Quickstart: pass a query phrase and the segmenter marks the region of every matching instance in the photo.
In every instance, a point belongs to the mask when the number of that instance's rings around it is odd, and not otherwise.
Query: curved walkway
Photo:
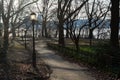
[[[65,60],[61,57],[55,54],[55,51],[49,50],[47,47],[46,43],[42,40],[41,39],[38,43],[37,41],[36,48],[37,52],[41,54],[41,56],[40,56],[46,63],[47,64],[52,68],[53,72],[51,76],[51,80],[96,80],[89,71],[88,68],[79,66],[79,65],[72,63],[69,62]]]

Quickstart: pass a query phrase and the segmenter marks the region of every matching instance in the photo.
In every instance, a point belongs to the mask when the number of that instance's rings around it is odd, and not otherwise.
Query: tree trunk
[[[112,4],[111,9],[111,22],[110,27],[111,25],[111,30],[110,43],[112,47],[119,47],[119,37],[118,39],[119,35],[119,0],[111,0]]]
[[[98,30],[96,31],[98,31],[97,35],[97,39],[99,39],[100,33],[100,28],[98,26]]]
[[[67,24],[66,31],[66,38],[69,38],[69,35],[68,26]]]
[[[3,46],[5,53],[7,52],[9,44],[9,38],[8,40],[9,35],[8,30],[9,26],[9,22],[7,21],[5,22],[4,23],[4,41]]]
[[[65,46],[64,39],[64,29],[63,24],[60,20],[58,27],[59,27],[59,45],[64,46]]]
[[[89,18],[89,39],[90,43],[89,44],[91,47],[92,43],[93,32],[92,29],[92,25],[91,21],[92,23],[92,18]]]
[[[42,37],[44,37],[44,32],[42,27]]]
[[[20,32],[19,29],[20,30],[18,26],[18,37],[20,36],[19,33]]]
[[[15,30],[15,26],[13,24],[12,27],[12,36],[13,36],[12,40],[14,40],[16,36]]]
[[[45,36],[47,39],[48,35],[46,26],[46,22],[45,24]]]
[[[2,45],[2,30],[0,30],[0,49]]]
[[[79,40],[75,40],[75,44],[77,52],[79,51]]]
[[[56,29],[54,37],[57,38],[58,33],[58,29],[57,31]]]
[[[92,41],[93,35],[93,30],[91,28],[89,31],[89,35],[90,43],[90,47],[92,45]]]
[[[43,21],[42,26],[42,37],[48,37],[46,25],[46,21]]]
[[[42,23],[42,37],[44,37],[44,29],[45,31],[44,26],[43,24],[45,23]]]
[[[2,30],[0,28],[0,37],[2,37]]]

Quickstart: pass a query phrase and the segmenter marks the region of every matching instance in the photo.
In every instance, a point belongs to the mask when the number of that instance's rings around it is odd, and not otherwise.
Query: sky
[[[26,14],[26,17],[28,15],[29,16],[30,15],[30,11],[34,11],[34,12],[38,13],[38,10],[36,4],[31,5],[24,10],[28,10],[26,12],[29,12]],[[84,12],[84,7],[82,11],[79,13],[79,15],[81,18],[84,18],[85,15],[85,13],[83,13]],[[42,7],[44,6],[42,5],[42,0],[39,0],[38,4],[41,11],[42,11]],[[16,7],[16,6],[19,6],[17,5],[20,1],[22,1],[22,0],[14,0],[14,6]],[[103,1],[105,4],[109,4],[109,2],[110,0],[98,0],[98,1]],[[50,11],[58,6],[56,5],[52,7],[51,8],[49,11]],[[28,3],[28,1],[30,2],[31,0],[23,0],[23,1]],[[57,1],[57,0],[54,1],[54,0],[51,1],[55,3],[55,1]],[[91,3],[93,0],[89,0]],[[9,0],[7,0],[8,2]],[[74,5],[76,5],[75,3]],[[73,0],[74,1],[74,0]],[[76,0],[77,1],[77,0]],[[78,0],[79,1],[79,0]]]

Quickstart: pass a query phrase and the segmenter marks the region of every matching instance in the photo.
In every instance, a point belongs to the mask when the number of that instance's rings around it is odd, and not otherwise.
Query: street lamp
[[[25,37],[24,35],[25,39],[25,48],[27,48],[26,41],[26,36],[27,30],[25,29],[24,28],[25,32]]]
[[[36,15],[33,11],[30,15],[30,20],[32,21],[33,33],[33,50],[32,59],[32,63],[33,67],[36,67],[36,59],[35,46],[35,42],[34,31],[34,27],[36,20]]]

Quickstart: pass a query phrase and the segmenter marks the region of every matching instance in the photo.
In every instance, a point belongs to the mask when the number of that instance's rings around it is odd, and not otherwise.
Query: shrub
[[[49,47],[57,50],[61,52],[62,55],[68,57],[68,58],[72,58],[72,60],[79,61],[77,62],[81,61],[97,68],[101,70],[112,72],[116,74],[116,73],[119,74],[120,72],[120,68],[119,70],[120,66],[120,50],[109,46],[110,45],[106,43],[104,44],[99,44],[96,46],[90,46],[92,47],[88,46],[82,46],[80,47],[80,51],[76,51],[75,48],[71,47],[63,47],[56,44],[48,44]]]

